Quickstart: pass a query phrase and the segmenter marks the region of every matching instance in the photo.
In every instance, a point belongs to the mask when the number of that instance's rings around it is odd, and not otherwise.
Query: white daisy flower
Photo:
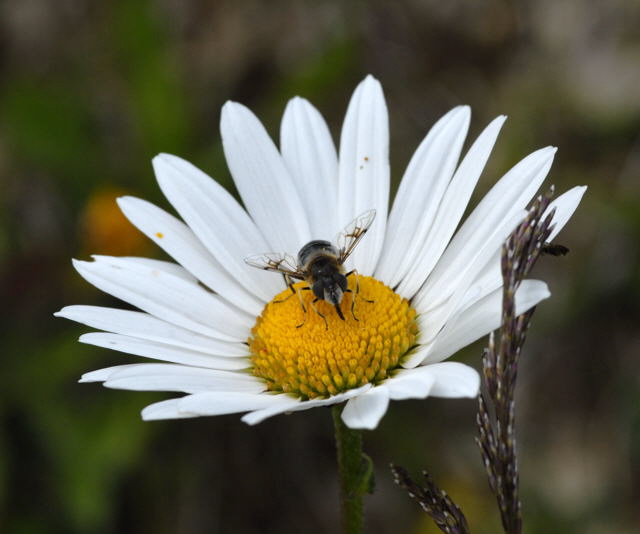
[[[390,177],[387,109],[380,83],[369,75],[355,90],[344,121],[338,154],[324,119],[310,103],[300,97],[289,101],[282,120],[280,152],[253,113],[239,103],[225,103],[220,122],[225,155],[244,208],[217,182],[183,159],[163,153],[152,160],[159,186],[184,221],[143,200],[127,196],[117,200],[127,218],[174,259],[176,263],[140,258],[95,256],[92,262],[74,261],[75,268],[89,283],[141,310],[136,311],[90,306],[68,306],[56,314],[100,330],[80,337],[81,342],[158,360],[167,363],[132,363],[85,373],[80,382],[102,382],[109,388],[181,392],[184,396],[149,405],[141,412],[145,420],[239,413],[251,425],[277,414],[346,402],[341,418],[351,428],[375,428],[392,400],[433,397],[476,397],[480,379],[473,367],[445,360],[461,348],[499,327],[501,314],[500,250],[548,173],[556,150],[548,146],[526,157],[502,177],[456,231],[505,118],[498,117],[486,127],[459,162],[471,115],[468,106],[455,107],[434,125],[416,151],[407,168],[390,211],[388,207]],[[340,307],[337,311],[328,297],[318,299],[305,280],[288,287],[279,275],[249,266],[244,259],[267,251],[296,254],[308,241],[328,240],[366,210],[375,210],[376,218],[344,264],[350,290],[335,299]],[[576,208],[586,187],[575,187],[555,200],[553,240]],[[545,282],[526,279],[517,292],[517,313],[522,313],[550,295]]]

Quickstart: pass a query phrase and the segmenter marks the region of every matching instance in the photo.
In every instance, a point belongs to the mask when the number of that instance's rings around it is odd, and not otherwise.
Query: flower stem
[[[361,534],[363,526],[363,494],[372,491],[373,477],[373,470],[372,463],[369,457],[362,453],[362,436],[361,431],[348,428],[341,419],[342,405],[336,405],[332,409],[337,450],[337,456],[341,490],[341,509],[343,534]]]

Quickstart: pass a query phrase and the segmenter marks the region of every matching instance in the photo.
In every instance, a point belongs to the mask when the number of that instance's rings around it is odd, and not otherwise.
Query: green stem
[[[362,435],[360,431],[348,428],[341,419],[342,405],[336,405],[332,409],[337,450],[337,454],[341,491],[341,505],[343,534],[361,534],[363,526],[363,494],[372,490],[372,466],[371,461],[362,451]]]

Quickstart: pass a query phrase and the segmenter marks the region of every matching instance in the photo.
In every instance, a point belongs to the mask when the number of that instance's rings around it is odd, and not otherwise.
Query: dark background
[[[78,344],[75,338],[86,329],[51,316],[66,304],[114,304],[71,270],[70,257],[87,258],[89,254],[160,255],[117,211],[114,197],[127,192],[168,207],[154,181],[149,159],[162,150],[189,159],[231,188],[218,133],[220,106],[229,98],[252,107],[276,139],[286,100],[297,94],[308,97],[327,118],[336,139],[350,94],[367,72],[381,80],[389,106],[392,177],[396,184],[416,146],[434,121],[454,105],[469,104],[473,110],[470,140],[498,113],[510,115],[475,196],[474,203],[502,173],[532,150],[551,144],[560,147],[548,181],[560,192],[580,183],[590,186],[581,206],[558,240],[572,249],[566,259],[544,258],[535,274],[547,280],[554,296],[538,308],[523,359],[519,383],[518,424],[526,532],[637,533],[640,486],[639,238],[640,234],[640,5],[635,1],[483,1],[315,2],[283,1],[155,1],[5,0],[0,3],[0,293],[3,312],[0,399],[0,531],[16,533],[157,533],[334,532],[338,530],[336,470],[330,413],[323,409],[275,418],[250,428],[235,416],[151,423],[140,421],[140,408],[171,395],[113,391],[75,382],[84,371],[130,361],[130,356]],[[386,465],[393,460],[415,472],[426,466],[464,509],[475,534],[499,532],[497,515],[473,441],[475,402],[434,400],[394,402],[376,432],[365,432],[365,447],[376,464],[377,492],[367,499],[367,533],[435,533],[427,518],[392,481]],[[481,343],[461,352],[460,359],[478,367]]]

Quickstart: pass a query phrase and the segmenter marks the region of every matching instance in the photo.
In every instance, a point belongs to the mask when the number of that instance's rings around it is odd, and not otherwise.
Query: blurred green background
[[[218,127],[220,107],[229,98],[252,107],[276,139],[286,100],[297,94],[308,97],[326,117],[336,138],[354,86],[369,72],[382,81],[390,113],[392,172],[396,185],[412,153],[432,123],[455,104],[470,104],[473,110],[470,140],[498,113],[510,115],[477,191],[476,201],[501,174],[532,150],[551,144],[560,148],[547,183],[555,183],[559,193],[578,183],[590,186],[584,201],[558,241],[572,249],[567,258],[544,258],[537,268],[554,293],[536,312],[520,372],[518,415],[523,504],[526,532],[632,533],[640,526],[640,309],[640,4],[634,0],[510,2],[503,0],[305,2],[290,0],[152,1],[4,0],[0,5],[0,267],[3,312],[0,402],[0,531],[15,533],[162,533],[337,532],[338,521],[336,472],[330,413],[322,409],[274,418],[251,428],[234,416],[143,424],[138,413],[147,403],[172,396],[110,390],[75,383],[82,372],[132,360],[126,355],[81,345],[75,339],[86,329],[51,316],[65,304],[113,304],[112,300],[81,280],[71,267],[70,257],[87,258],[90,253],[156,256],[160,254],[118,214],[114,198],[123,193],[138,195],[169,209],[154,180],[149,159],[161,150],[177,154],[199,165],[227,187],[232,187],[221,149]],[[403,491],[393,485],[387,466],[393,460],[416,473],[426,466],[465,510],[474,534],[499,532],[497,514],[474,444],[474,402],[433,400],[394,403],[376,431],[365,433],[365,446],[376,464],[377,492],[367,499],[367,533],[428,533],[437,531]],[[481,343],[459,355],[478,367]]]

